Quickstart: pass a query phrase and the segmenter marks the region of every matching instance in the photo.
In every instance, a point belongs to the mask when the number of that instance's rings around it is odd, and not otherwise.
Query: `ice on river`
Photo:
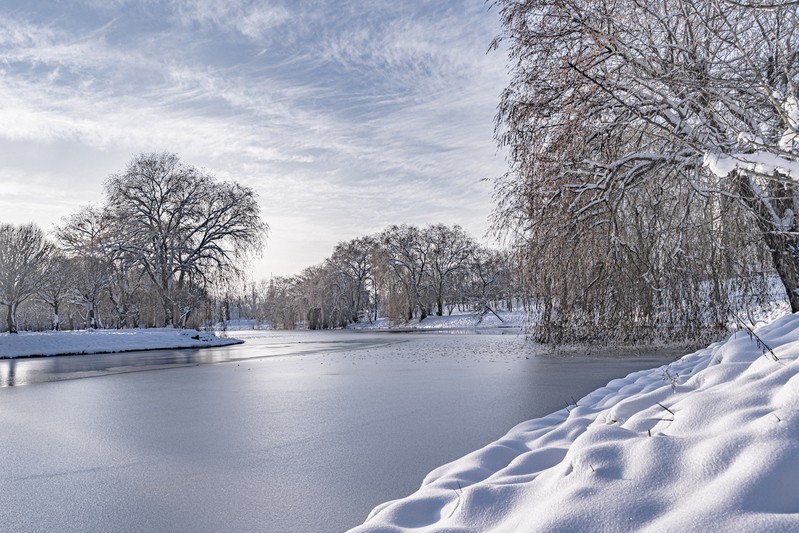
[[[282,332],[235,332],[246,344],[188,351],[184,360],[169,351],[0,360],[0,381],[16,386],[0,389],[0,448],[4,449],[0,479],[3,528],[21,531],[343,531],[364,521],[370,510],[381,502],[412,493],[430,470],[486,445],[523,420],[543,416],[628,372],[658,366],[670,358],[645,355],[627,358],[546,357],[520,335],[459,335],[432,333]]]

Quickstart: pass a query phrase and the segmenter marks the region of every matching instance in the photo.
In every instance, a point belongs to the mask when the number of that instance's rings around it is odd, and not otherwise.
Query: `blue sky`
[[[0,222],[38,222],[46,231],[83,204],[102,201],[102,182],[140,152],[167,151],[178,153],[183,161],[252,187],[259,192],[263,218],[272,227],[263,257],[254,266],[255,277],[292,274],[323,260],[337,242],[368,234],[395,223],[458,223],[480,240],[488,227],[492,185],[481,180],[501,175],[506,165],[492,138],[493,120],[499,95],[507,81],[504,54],[487,51],[491,40],[499,31],[498,15],[481,0],[433,1],[263,1],[209,0],[164,1],[86,0],[5,0],[0,8]]]

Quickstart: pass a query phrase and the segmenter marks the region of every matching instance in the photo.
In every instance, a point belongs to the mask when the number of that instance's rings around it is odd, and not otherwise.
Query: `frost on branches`
[[[704,166],[718,178],[737,183],[742,199],[756,215],[756,221],[771,252],[774,267],[783,283],[793,312],[799,311],[799,243],[796,236],[797,224],[796,214],[799,210],[795,181],[799,178],[799,161],[794,160],[799,153],[799,100],[795,95],[783,96],[776,92],[771,97],[780,102],[781,121],[786,126],[777,139],[776,145],[769,143],[764,135],[745,132],[739,133],[737,151],[727,154],[709,151],[704,155]],[[765,125],[761,123],[761,128],[767,133]]]
[[[739,132],[738,139],[741,150],[727,155],[715,152],[709,152],[705,154],[704,165],[714,174],[720,178],[726,178],[730,173],[737,171],[754,176],[759,176],[769,179],[773,178],[789,180],[799,180],[799,161],[794,160],[799,154],[799,100],[794,95],[783,99],[778,94],[774,97],[783,101],[782,109],[787,127],[780,137],[777,146],[768,146],[762,136],[752,134],[748,132]],[[774,221],[782,224],[782,217]]]
[[[695,338],[725,330],[736,315],[758,307],[767,299],[770,280],[780,280],[793,311],[799,311],[799,242],[797,238],[797,123],[799,116],[799,12],[794,3],[775,2],[768,7],[702,0],[592,2],[588,0],[497,0],[505,31],[496,42],[507,46],[511,59],[511,82],[502,95],[497,118],[497,139],[509,154],[510,171],[496,181],[495,228],[512,236],[526,256],[527,282],[539,306],[540,341],[607,340],[636,341],[672,337]]]

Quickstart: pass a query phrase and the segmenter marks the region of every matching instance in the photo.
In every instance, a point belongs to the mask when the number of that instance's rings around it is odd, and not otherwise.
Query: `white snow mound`
[[[243,343],[238,339],[216,337],[213,333],[203,332],[193,329],[152,328],[146,329],[98,330],[33,332],[21,332],[17,334],[0,333],[0,358],[5,358],[118,352],[157,349],[186,348],[195,348]]]
[[[756,330],[754,336],[744,331],[661,368],[633,373],[589,394],[570,408],[520,424],[496,442],[431,472],[413,495],[377,506],[355,532],[438,531],[458,532],[577,531],[799,531],[799,316],[790,314]]]

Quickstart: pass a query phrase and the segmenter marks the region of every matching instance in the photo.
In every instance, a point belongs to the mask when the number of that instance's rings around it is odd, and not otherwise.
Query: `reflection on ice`
[[[364,334],[348,332],[313,332],[253,331],[236,334],[247,340],[247,344],[195,349],[190,348],[117,353],[58,356],[40,358],[0,359],[0,387],[73,379],[129,372],[225,362],[255,358],[296,355],[357,349],[378,345],[386,344],[386,338],[380,334]]]

